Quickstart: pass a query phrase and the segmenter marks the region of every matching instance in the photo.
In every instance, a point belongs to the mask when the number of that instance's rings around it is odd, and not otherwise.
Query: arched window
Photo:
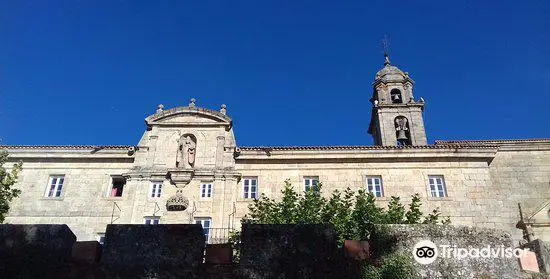
[[[403,103],[401,91],[398,89],[393,89],[390,91],[390,95],[392,102],[393,103]]]
[[[402,146],[411,145],[411,139],[410,135],[409,124],[407,118],[403,116],[399,116],[394,119],[396,133],[397,145]]]

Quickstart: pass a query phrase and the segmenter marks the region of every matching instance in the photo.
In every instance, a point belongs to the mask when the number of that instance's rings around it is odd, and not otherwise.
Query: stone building
[[[246,213],[248,204],[261,194],[277,198],[286,179],[290,179],[296,189],[303,190],[322,182],[327,195],[334,189],[366,189],[374,193],[382,205],[392,194],[406,198],[415,193],[421,194],[424,211],[439,207],[455,224],[499,228],[508,231],[518,240],[522,238],[522,231],[515,228],[519,220],[518,203],[522,205],[524,224],[539,238],[550,242],[550,139],[471,141],[438,141],[428,146],[423,121],[424,99],[416,100],[413,94],[413,81],[407,73],[392,65],[387,56],[384,67],[377,73],[373,84],[372,113],[369,131],[374,138],[375,146],[246,147],[238,145],[233,130],[233,124],[223,104],[219,111],[197,107],[193,98],[188,106],[165,109],[160,105],[157,111],[145,119],[145,132],[137,145],[117,146],[0,146],[11,154],[11,160],[24,161],[23,169],[17,187],[22,190],[21,196],[13,201],[6,223],[68,224],[80,240],[100,239],[109,223],[155,224],[160,223],[200,223],[207,228],[235,228]]]

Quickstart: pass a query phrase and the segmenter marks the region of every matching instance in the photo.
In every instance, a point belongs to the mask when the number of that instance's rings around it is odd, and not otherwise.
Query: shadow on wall
[[[224,244],[207,248],[215,254],[204,255],[206,239],[201,225],[169,225],[108,225],[103,253],[97,242],[80,242],[75,245],[75,236],[66,225],[0,225],[0,278],[220,278],[237,278],[242,279],[267,278],[381,278],[389,276],[393,278],[518,278],[523,275],[516,258],[491,259],[484,258],[461,259],[438,257],[432,264],[422,265],[414,260],[412,249],[418,241],[428,239],[439,245],[455,245],[459,247],[512,246],[512,238],[502,231],[467,227],[434,225],[379,225],[370,242],[370,246],[363,243],[359,246],[345,245],[371,257],[365,261],[357,261],[357,253],[350,256],[351,248],[346,252],[344,248],[337,245],[337,236],[331,227],[323,225],[242,225],[240,263],[231,263],[231,255]]]

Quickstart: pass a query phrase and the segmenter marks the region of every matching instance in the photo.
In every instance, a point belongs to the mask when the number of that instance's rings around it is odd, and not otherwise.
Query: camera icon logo
[[[426,265],[427,264],[433,263],[437,258],[437,247],[432,241],[428,240],[422,240],[415,244],[415,245],[412,250],[412,253],[414,258],[418,263]]]

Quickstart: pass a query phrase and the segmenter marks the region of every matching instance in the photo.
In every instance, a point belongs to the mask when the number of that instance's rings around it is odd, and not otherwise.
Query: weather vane
[[[386,35],[384,35],[384,37],[382,41],[384,51],[384,55],[385,59],[384,65],[388,65],[390,64],[389,57],[389,43]]]

